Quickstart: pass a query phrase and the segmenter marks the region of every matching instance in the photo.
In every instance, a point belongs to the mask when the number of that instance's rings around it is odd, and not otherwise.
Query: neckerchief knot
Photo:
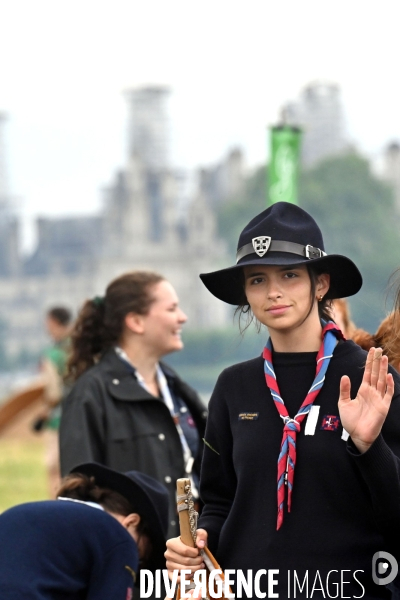
[[[292,419],[288,417],[282,417],[284,422],[284,431],[289,432],[287,431],[292,431],[299,432],[301,424],[295,419]]]
[[[327,369],[338,339],[343,338],[343,334],[333,321],[326,322],[322,321],[322,343],[317,355],[316,364],[316,373],[312,384],[303,403],[294,417],[290,417],[280,393],[272,362],[272,345],[270,337],[265,347],[263,353],[265,378],[276,407],[284,423],[282,441],[278,460],[277,493],[278,504],[277,529],[282,526],[284,514],[285,486],[288,490],[287,497],[287,508],[290,513],[294,476],[294,471],[296,463],[296,439],[301,430],[301,423],[309,412],[324,382]]]

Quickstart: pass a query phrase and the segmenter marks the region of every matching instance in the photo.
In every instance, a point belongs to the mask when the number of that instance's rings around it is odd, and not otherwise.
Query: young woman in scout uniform
[[[202,282],[218,299],[235,305],[268,329],[269,338],[261,357],[227,368],[219,378],[210,401],[200,485],[201,498],[205,504],[199,523],[197,547],[208,545],[223,568],[256,572],[261,569],[276,569],[278,583],[272,590],[282,598],[309,598],[340,597],[391,598],[385,586],[373,581],[371,567],[374,555],[381,550],[399,555],[400,511],[400,380],[379,349],[371,349],[368,355],[353,342],[345,340],[329,314],[329,301],[357,293],[362,284],[361,276],[353,261],[341,255],[326,255],[320,229],[309,214],[293,204],[277,203],[256,216],[243,230],[239,239],[236,266],[201,275]],[[187,548],[176,538],[168,542],[166,556],[168,569],[202,568],[202,560],[196,549]],[[267,576],[261,578],[261,591],[268,592]]]

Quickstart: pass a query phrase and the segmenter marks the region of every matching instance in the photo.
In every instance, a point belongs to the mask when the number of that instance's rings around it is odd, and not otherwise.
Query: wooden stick
[[[187,497],[187,486],[191,487],[190,486],[190,480],[186,478],[182,478],[177,480],[177,489],[178,503],[177,505],[179,513],[180,531],[180,537],[182,542],[186,545],[191,547],[195,547],[195,543],[191,533],[189,507]],[[186,496],[186,500],[182,498]],[[179,510],[181,506],[183,509]]]

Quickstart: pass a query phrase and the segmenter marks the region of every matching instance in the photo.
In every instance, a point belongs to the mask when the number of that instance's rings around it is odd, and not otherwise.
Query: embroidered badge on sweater
[[[325,415],[322,420],[321,426],[320,428],[321,430],[332,431],[336,431],[338,428],[340,424],[340,420],[338,416],[332,415]]]
[[[239,421],[243,421],[244,420],[248,421],[249,420],[254,421],[252,420],[257,420],[259,416],[259,413],[257,412],[249,413],[243,412],[245,413],[239,413],[238,417]]]

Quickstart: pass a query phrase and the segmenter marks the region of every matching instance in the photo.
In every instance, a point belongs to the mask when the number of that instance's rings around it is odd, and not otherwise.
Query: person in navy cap
[[[168,522],[168,491],[151,477],[137,471],[132,471],[122,474],[96,463],[86,463],[76,467],[63,480],[56,500],[34,502],[18,505],[0,514],[0,600],[20,600],[25,597],[34,600],[127,600],[138,596],[138,578],[141,566],[151,569],[162,568]]]
[[[269,207],[250,221],[240,234],[235,265],[200,276],[207,289],[220,300],[237,306],[240,313],[268,331],[269,337],[261,356],[226,369],[220,376],[210,401],[200,485],[200,492],[204,505],[197,532],[197,547],[202,548],[207,542],[222,568],[263,573],[260,583],[262,593],[273,592],[283,598],[361,597],[365,599],[391,598],[386,585],[395,573],[395,560],[399,559],[400,515],[400,379],[379,348],[365,352],[351,340],[345,340],[330,313],[330,300],[356,295],[362,284],[361,275],[355,264],[346,256],[326,254],[320,229],[312,217],[297,205],[280,202]],[[167,542],[167,569],[200,568],[203,560],[197,549],[184,546],[177,537]],[[274,585],[268,586],[270,570],[275,570]],[[386,563],[379,559],[379,552],[386,553]],[[241,597],[257,597],[256,592]],[[393,570],[388,566],[392,556]]]

